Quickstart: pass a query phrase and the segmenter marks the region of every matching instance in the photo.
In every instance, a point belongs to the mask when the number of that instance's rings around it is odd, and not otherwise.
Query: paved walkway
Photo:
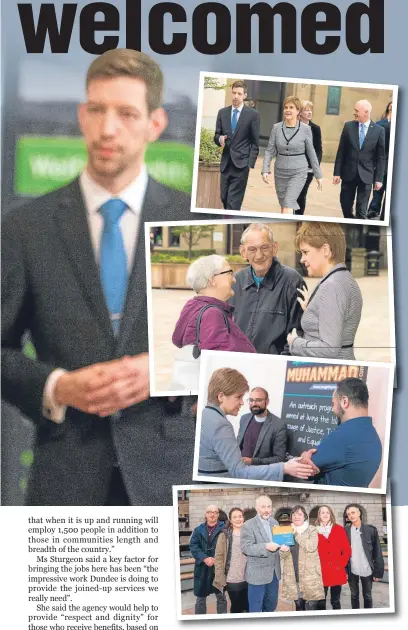
[[[382,271],[379,277],[364,277],[357,280],[363,295],[363,310],[362,319],[356,336],[355,345],[356,360],[367,361],[388,361],[392,360],[390,337],[389,303],[388,292],[388,271]],[[154,348],[156,391],[167,391],[172,375],[174,359],[176,348],[171,341],[172,334],[180,313],[185,303],[193,296],[193,292],[186,290],[153,289],[153,308]],[[311,291],[319,280],[306,278]]]
[[[374,608],[385,608],[389,607],[389,587],[388,583],[382,582],[373,583],[373,602]],[[181,594],[182,600],[182,606],[183,614],[190,615],[194,615],[194,608],[195,598],[192,591],[186,591]],[[341,602],[342,609],[351,609],[350,594],[348,583],[342,587]],[[279,599],[276,611],[278,612],[295,610],[295,605],[281,599]],[[207,600],[207,614],[216,614],[215,595],[211,595]],[[330,599],[330,594],[327,601],[327,610],[331,610]],[[228,608],[229,613],[229,601],[227,595]],[[361,599],[361,606],[363,606],[362,597]]]
[[[333,163],[322,163],[321,167],[323,174],[323,190],[318,192],[316,180],[313,180],[309,188],[306,207],[305,214],[311,216],[343,218],[343,214],[341,208],[339,199],[340,191],[340,185],[332,185],[333,171]],[[269,184],[265,184],[261,178],[261,170],[263,158],[259,157],[256,164],[255,169],[251,169],[249,176],[246,192],[243,203],[242,210],[246,210],[260,212],[280,213],[280,207],[275,190],[273,170],[269,178]]]

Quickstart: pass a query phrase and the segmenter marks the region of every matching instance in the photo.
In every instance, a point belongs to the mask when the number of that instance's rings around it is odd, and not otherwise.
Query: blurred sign
[[[16,147],[15,194],[30,196],[38,196],[60,187],[72,180],[85,166],[87,159],[86,149],[82,138],[34,136],[23,136],[18,139]],[[188,145],[168,141],[154,143],[148,146],[145,158],[149,173],[159,181],[173,188],[187,192],[191,191],[193,163],[193,148]]]

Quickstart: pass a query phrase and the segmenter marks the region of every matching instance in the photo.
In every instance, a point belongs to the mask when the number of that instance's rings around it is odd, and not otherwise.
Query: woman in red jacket
[[[346,567],[351,555],[351,548],[345,530],[342,526],[336,524],[335,516],[331,507],[324,505],[319,508],[315,524],[318,531],[318,551],[321,564],[323,584],[326,598],[330,586],[330,593],[332,608],[337,609],[341,608],[340,598],[342,585],[347,584],[347,578]],[[325,608],[325,599],[322,607]]]

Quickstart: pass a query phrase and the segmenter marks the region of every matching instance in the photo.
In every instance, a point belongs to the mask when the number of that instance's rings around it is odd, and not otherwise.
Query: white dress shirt
[[[127,187],[118,193],[114,197],[119,198],[127,205],[127,209],[123,213],[119,222],[122,233],[127,260],[128,273],[131,271],[139,231],[141,211],[148,182],[148,173],[145,165],[143,165],[139,174]],[[100,256],[100,245],[104,223],[103,218],[99,210],[104,203],[113,197],[111,193],[95,182],[85,169],[78,178],[86,210],[90,237],[97,265],[99,266]],[[58,424],[65,420],[66,406],[56,404],[54,395],[57,379],[66,371],[58,367],[49,376],[45,384],[43,395],[43,415]]]

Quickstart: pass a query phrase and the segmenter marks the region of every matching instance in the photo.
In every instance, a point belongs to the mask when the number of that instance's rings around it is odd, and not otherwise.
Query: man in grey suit
[[[276,608],[278,599],[279,581],[281,577],[279,550],[279,545],[272,541],[272,527],[279,523],[271,517],[272,511],[272,501],[268,495],[260,495],[256,500],[255,504],[257,516],[245,522],[241,531],[241,549],[243,554],[247,556],[247,560],[245,572],[245,579],[248,584],[248,592],[249,612],[273,612]]]
[[[256,387],[250,392],[249,405],[251,413],[245,414],[241,417],[239,430],[237,438],[244,463],[248,465],[258,465],[275,463],[285,461],[287,435],[286,426],[283,421],[268,410],[269,400],[268,392],[263,387]]]
[[[249,169],[255,167],[259,151],[259,141],[260,119],[259,113],[254,109],[245,106],[244,101],[247,96],[247,85],[242,81],[237,81],[232,84],[232,105],[218,111],[214,141],[217,145],[223,147],[220,169],[221,173],[220,186],[220,196],[224,209],[240,210],[243,202],[249,174]]]
[[[191,480],[194,427],[189,401],[183,414],[180,400],[149,399],[148,341],[145,273],[144,221],[191,218],[189,198],[156,182],[147,173],[143,158],[148,142],[156,140],[167,125],[166,112],[161,108],[162,74],[158,65],[144,53],[118,48],[95,59],[87,72],[86,102],[78,107],[79,121],[88,153],[88,163],[81,176],[68,185],[7,214],[2,227],[3,282],[2,293],[2,396],[32,420],[37,430],[26,502],[31,505],[163,505],[171,503],[171,485]],[[27,330],[34,344],[37,360],[31,360],[20,351]]]

